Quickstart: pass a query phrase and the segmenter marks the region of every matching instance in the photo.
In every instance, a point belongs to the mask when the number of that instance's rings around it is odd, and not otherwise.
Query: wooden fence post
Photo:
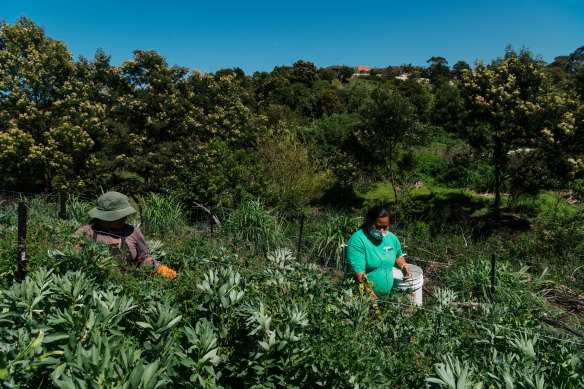
[[[20,199],[18,207],[18,247],[17,270],[17,280],[20,282],[25,278],[26,274],[26,257],[25,244],[27,232],[27,210],[25,202]]]
[[[67,220],[66,205],[66,201],[67,193],[64,189],[60,190],[60,205],[59,218],[63,220]]]

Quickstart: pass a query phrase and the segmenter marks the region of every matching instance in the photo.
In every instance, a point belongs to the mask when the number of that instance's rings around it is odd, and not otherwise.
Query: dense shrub
[[[576,180],[572,181],[571,186],[572,189],[576,195],[580,200],[580,201],[584,200],[584,179],[574,179]]]

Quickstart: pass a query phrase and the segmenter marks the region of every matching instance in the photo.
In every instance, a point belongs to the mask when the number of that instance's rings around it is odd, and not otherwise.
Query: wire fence
[[[451,258],[455,252],[459,255],[470,255],[489,256],[496,255],[497,259],[503,259],[509,261],[513,261],[534,267],[547,268],[559,267],[559,265],[532,261],[505,255],[498,252],[493,252],[452,245],[447,245],[413,237],[409,235],[400,234],[400,239],[404,245],[406,241],[412,242],[429,247],[439,248],[444,250]],[[207,231],[214,233],[219,226],[219,218],[226,219],[235,210],[223,207],[214,207],[206,208],[181,205],[181,209],[186,217],[190,226],[202,231]],[[297,240],[299,254],[306,251],[311,255],[315,254],[313,249],[303,235],[302,225],[299,232],[295,227],[299,224],[315,224],[321,222],[323,214],[314,213],[300,216],[294,216],[272,212],[280,227],[285,224],[290,226],[286,232],[286,243]],[[0,197],[14,202],[23,199],[45,199],[47,207],[58,206],[59,199],[61,199],[61,207],[60,216],[65,219],[66,212],[63,191],[47,193],[31,193],[0,190]],[[339,247],[336,248],[334,253],[327,255],[318,255],[327,262],[339,262],[344,260],[340,246],[343,242],[339,242]],[[64,194],[69,199],[88,203],[96,201],[85,194]],[[140,225],[145,231],[149,229],[148,223],[144,223],[142,206],[140,200],[136,199],[140,210]],[[436,257],[441,257],[441,253],[431,252],[425,248],[409,246],[416,250],[421,250]],[[163,238],[165,234],[156,228],[159,238]],[[158,220],[157,222],[171,224],[172,222]],[[345,264],[340,262],[338,268],[344,268]],[[173,233],[172,228],[167,228]],[[355,214],[349,216],[355,218]]]
[[[552,264],[532,261],[527,260],[500,254],[501,253],[489,252],[480,250],[476,250],[465,247],[446,245],[442,244],[419,239],[411,236],[406,235],[402,235],[402,239],[406,239],[429,246],[436,247],[460,253],[464,253],[473,254],[479,255],[490,256],[494,254],[499,258],[504,259],[510,261],[514,261],[522,263],[528,265],[532,266],[547,267],[552,267],[557,266]]]
[[[542,268],[547,268],[560,267],[560,265],[533,261],[507,255],[492,251],[478,250],[472,248],[438,243],[403,234],[399,234],[403,245],[405,241],[411,241],[429,247],[433,247],[460,254],[470,254],[486,256],[496,255],[498,259],[518,262],[527,265]],[[227,216],[235,210],[226,207],[218,206],[208,208],[191,206],[180,205],[191,227],[197,227],[202,231],[217,228],[217,219],[229,217]],[[49,204],[55,205],[62,194],[62,191],[46,193],[34,193],[0,190],[0,198],[16,201],[26,198],[43,199]],[[271,213],[279,220],[279,224],[289,224],[293,226],[300,224],[301,220],[305,220],[306,224],[313,224],[319,222],[325,213],[314,211],[312,213],[301,215],[290,215],[274,211]],[[69,198],[84,202],[95,202],[95,198],[84,194],[79,194],[67,193]],[[301,238],[298,233],[294,234],[288,234],[288,240],[297,239]],[[140,200],[134,197],[137,201],[138,206],[142,206]],[[358,215],[349,215],[350,217],[358,218]],[[431,253],[437,256],[441,256],[439,254]],[[142,211],[140,215],[142,218]]]
[[[338,270],[345,270],[347,265],[345,259],[343,242],[337,242],[337,246],[329,244],[326,248],[316,247],[303,230],[304,220],[310,220],[307,224],[315,224],[321,221],[323,214],[316,213],[294,217],[289,215],[274,213],[275,223],[281,225],[288,225],[285,236],[280,243],[289,246],[296,245],[298,257],[304,255],[321,264],[328,267],[333,263]],[[406,250],[420,251],[439,258],[446,256],[415,245],[406,246],[405,242],[412,242],[429,247],[434,247],[450,251],[449,258],[458,255],[467,256],[471,254],[478,256],[496,256],[497,258],[528,265],[543,267],[552,267],[556,266],[502,255],[497,253],[441,244],[420,239],[406,235],[400,236]],[[181,210],[187,217],[189,227],[202,232],[207,232],[218,235],[222,232],[219,225],[218,216],[223,220],[228,219],[230,214],[234,210],[223,207],[212,207],[208,209],[201,206],[193,207],[181,206]],[[63,198],[73,199],[78,202],[84,202],[92,206],[93,200],[87,196],[75,194],[67,194],[62,191],[46,194],[0,191],[1,194],[14,200],[23,198],[44,199],[48,205],[58,206],[59,200],[61,208],[58,212],[62,219],[67,218],[66,203]],[[151,228],[148,224],[151,220],[144,222],[143,217],[143,210],[140,206],[140,227],[153,238],[164,239],[167,232],[176,233],[172,220],[153,220],[158,224],[166,224],[168,228]],[[466,285],[490,286],[491,290],[500,289],[512,290],[513,289],[497,285],[491,281],[480,282],[464,280]],[[262,247],[257,247],[260,251],[267,252],[270,247],[263,242],[256,241],[243,234],[239,238],[247,243]],[[421,263],[451,265],[452,261],[430,261],[418,255],[409,257]],[[29,212],[36,213],[32,208],[28,207]],[[441,277],[437,274],[432,274],[436,279]],[[49,209],[49,214],[55,211]]]
[[[8,203],[17,201],[26,204],[26,200],[33,199],[46,201],[47,207],[42,213],[38,212],[32,207],[26,207],[28,211],[38,217],[43,217],[48,220],[55,221],[67,218],[67,212],[62,209],[67,204],[66,200],[73,200],[80,202],[86,202],[88,206],[93,206],[94,200],[86,196],[69,195],[58,192],[47,194],[33,194],[29,193],[0,191],[0,195],[4,200],[8,199]],[[233,235],[225,235],[220,226],[218,215],[225,221],[233,210],[221,207],[207,208],[199,207],[183,207],[182,211],[186,213],[189,228],[218,237],[233,238]],[[274,214],[274,222],[284,226],[285,220],[288,224],[286,238],[289,243],[298,242],[298,254],[303,253],[310,255],[311,250],[303,230],[306,219],[311,218],[313,222],[318,221],[322,214],[314,214],[295,217]],[[487,279],[483,282],[463,279],[456,291],[467,292],[470,286],[480,287],[484,290],[494,289],[522,293],[534,293],[534,290],[519,289],[495,284]],[[494,327],[520,333],[535,335],[579,345],[584,345],[580,342],[563,338],[557,338],[537,332],[530,332],[486,322],[463,316],[458,313],[455,318],[488,327]],[[404,241],[413,242],[456,252],[462,251],[480,256],[492,256],[494,253],[434,243],[414,238],[410,236],[404,236]],[[340,243],[337,251],[332,255],[315,255],[310,258],[326,265],[331,259],[338,265],[338,255],[342,256],[342,264],[344,269],[344,249]],[[444,315],[452,317],[452,313],[446,313],[405,303],[380,298],[379,303],[402,306],[420,309],[429,314]],[[231,263],[199,258],[199,261],[237,268],[262,277],[275,277],[274,274],[259,272]],[[247,239],[243,235],[241,242],[251,245],[260,253],[267,254],[269,248],[263,242]],[[21,224],[19,219],[19,245],[24,251],[26,236],[26,219],[24,223],[24,237],[21,236]],[[427,261],[419,257],[411,256],[409,262],[430,262],[435,265],[448,265],[448,262]],[[452,287],[452,280],[435,273],[430,277]],[[153,234],[154,237],[163,239],[168,232],[172,232],[172,227],[167,230],[158,228],[159,235]],[[548,333],[554,333],[565,337],[570,336],[568,333],[555,330],[556,329],[539,329]],[[140,208],[140,222],[147,231],[149,227],[144,220],[144,210]],[[505,260],[519,262],[525,264],[529,262],[516,258],[500,256]],[[23,276],[23,264],[19,262],[18,276]],[[170,254],[189,257],[183,253],[165,250]],[[574,304],[583,304],[580,299],[571,299]],[[292,282],[303,282],[294,278],[284,277]],[[23,253],[19,252],[19,260],[23,259]],[[415,250],[416,246],[409,246],[403,245]],[[425,272],[429,266],[422,266]],[[54,217],[58,210],[59,218]],[[298,219],[299,223],[290,223]],[[539,265],[550,265],[533,262]],[[436,253],[428,252],[439,257]]]

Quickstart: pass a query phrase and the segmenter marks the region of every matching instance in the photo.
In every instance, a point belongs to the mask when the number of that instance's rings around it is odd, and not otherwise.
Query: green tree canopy
[[[19,183],[31,189],[37,185],[47,190],[54,187],[77,186],[83,185],[90,168],[97,164],[95,156],[95,139],[104,134],[103,120],[105,107],[94,99],[96,92],[90,79],[87,83],[80,67],[76,66],[64,43],[46,36],[43,29],[26,18],[20,18],[14,25],[0,23],[0,134],[2,146],[0,153],[0,168],[3,178],[17,177]]]
[[[452,133],[458,132],[459,127],[464,113],[462,105],[462,102],[458,88],[456,86],[445,83],[437,90],[434,96],[432,110],[432,123],[443,127],[448,131]]]
[[[339,78],[340,76],[341,80],[345,80],[351,77],[355,71],[356,70],[352,67],[347,66],[343,65],[339,70]]]
[[[509,157],[520,150],[523,154],[522,163],[526,166],[541,158],[557,159],[567,157],[562,151],[562,145],[572,140],[575,135],[574,117],[571,111],[574,107],[574,102],[569,100],[566,95],[553,86],[543,67],[543,61],[534,58],[530,52],[524,49],[518,53],[508,46],[504,58],[499,58],[488,65],[478,62],[474,70],[462,73],[461,93],[467,114],[467,138],[473,146],[488,154],[494,167],[495,177],[495,193],[494,214],[497,218],[500,214],[501,196],[501,187],[510,177],[512,171],[516,174],[521,174],[521,169],[510,169]]]
[[[393,162],[406,138],[413,135],[418,127],[412,105],[398,91],[384,85],[375,89],[372,94],[372,98],[361,108],[362,130],[358,136],[370,161],[381,161],[388,167],[395,196],[396,204],[399,200],[394,179]]]
[[[438,86],[449,81],[450,79],[450,70],[448,66],[447,67],[448,62],[445,58],[441,57],[432,57],[425,62],[430,63],[429,69],[428,67],[427,71],[428,75],[433,85]]]
[[[461,72],[466,70],[470,70],[470,66],[464,61],[458,61],[453,65],[452,70],[452,77],[456,78],[460,78]]]
[[[307,86],[307,87],[311,87],[313,83],[317,80],[318,76],[318,71],[316,67],[313,62],[298,60],[293,65],[291,75],[291,83],[301,83]]]

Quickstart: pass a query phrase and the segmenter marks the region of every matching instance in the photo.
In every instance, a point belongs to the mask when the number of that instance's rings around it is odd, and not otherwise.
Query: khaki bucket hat
[[[107,221],[115,221],[137,212],[134,208],[130,206],[127,196],[115,191],[110,191],[100,196],[97,200],[96,207],[95,207],[89,211],[89,217]]]

